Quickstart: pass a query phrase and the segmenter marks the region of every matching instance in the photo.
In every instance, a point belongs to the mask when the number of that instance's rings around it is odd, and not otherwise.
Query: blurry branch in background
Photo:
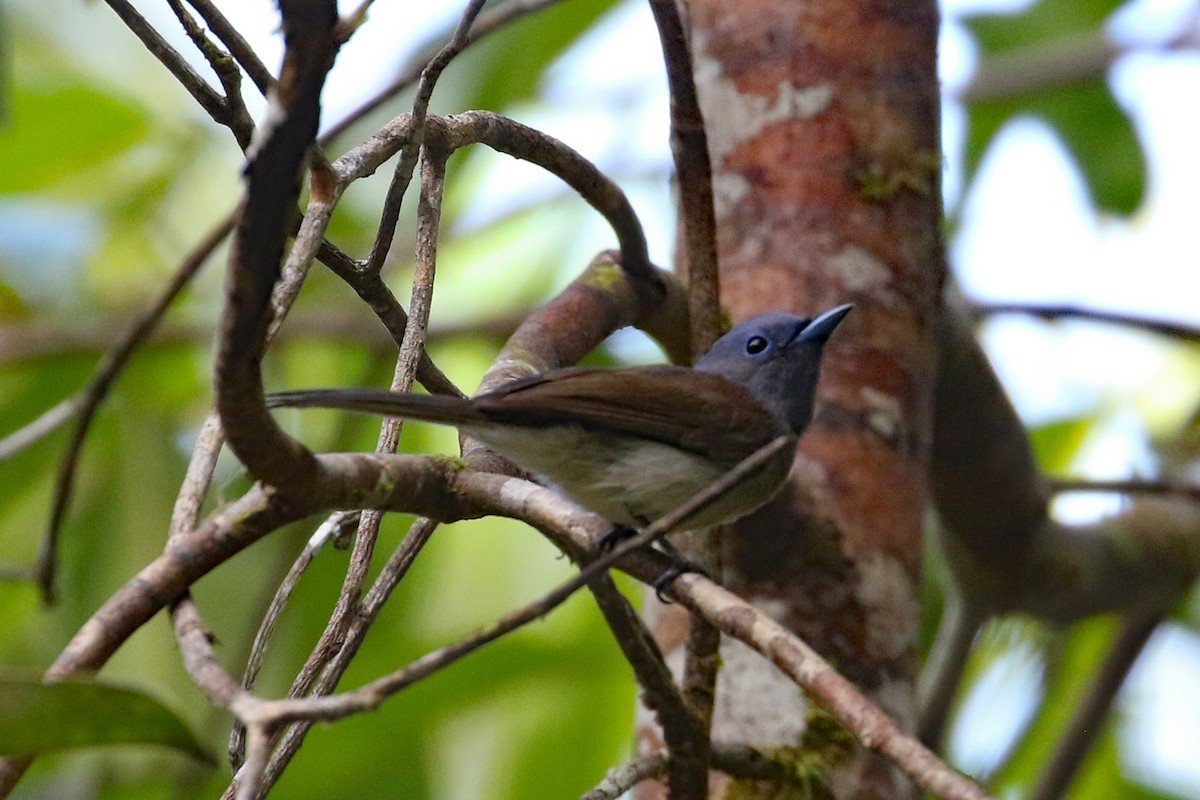
[[[1117,42],[1103,29],[1063,37],[987,58],[980,63],[971,79],[954,98],[965,103],[983,102],[1010,98],[1105,75],[1116,60],[1131,53],[1150,51],[1193,50],[1200,48],[1200,15],[1193,13],[1191,18],[1171,35],[1156,41]]]
[[[941,329],[941,363],[937,390],[931,488],[941,522],[941,538],[953,578],[941,631],[922,681],[921,740],[934,745],[941,741],[948,712],[978,625],[993,614],[1022,613],[1057,623],[1073,623],[1093,614],[1117,613],[1127,620],[1079,713],[1093,723],[1086,732],[1081,723],[1069,726],[1055,752],[1048,755],[1042,784],[1055,790],[1069,785],[1119,687],[1154,626],[1191,586],[1200,571],[1200,502],[1186,496],[1133,496],[1124,509],[1089,524],[1063,524],[1049,517],[1050,484],[1042,477],[1023,427],[972,333],[966,316],[949,301]]]
[[[69,324],[61,320],[31,319],[27,321],[0,323],[0,367],[73,354],[102,352],[115,347],[127,332],[128,320],[122,316],[103,317],[93,320],[84,320],[77,324]],[[395,340],[380,323],[354,311],[329,308],[317,312],[310,310],[292,314],[275,339],[280,345],[307,342],[330,341],[348,345],[355,344],[376,350],[395,349]],[[523,319],[511,312],[509,315],[475,321],[448,319],[432,321],[427,332],[429,341],[451,340],[465,336],[479,336],[487,340],[505,340]],[[211,321],[197,320],[163,320],[141,348],[146,349],[184,345],[206,346],[212,339]],[[0,460],[17,452],[0,445]]]
[[[1108,480],[1077,478],[1055,478],[1050,480],[1050,487],[1057,492],[1095,492],[1152,495],[1175,495],[1200,501],[1200,485],[1166,480],[1133,479],[1125,480]]]
[[[59,538],[71,497],[79,459],[95,414],[115,380],[135,352],[153,332],[171,304],[190,283],[232,227],[232,218],[227,218],[208,233],[185,258],[157,300],[129,328],[120,341],[100,362],[87,386],[72,402],[75,421],[71,439],[59,464],[49,519],[35,567],[34,576],[46,605],[55,602],[54,584],[57,571]]]
[[[1066,792],[1091,748],[1105,730],[1105,720],[1123,683],[1153,632],[1164,617],[1159,611],[1125,616],[1105,659],[1077,708],[1075,708],[1035,784],[1027,796],[1029,800],[1054,800],[1066,796]]]
[[[1044,305],[1021,303],[975,303],[970,312],[977,318],[1008,314],[1025,315],[1048,320],[1073,319],[1133,328],[1175,339],[1191,342],[1200,342],[1200,330],[1193,326],[1128,314],[1068,305]]]
[[[29,423],[0,439],[0,461],[3,461],[30,447],[49,435],[72,419],[78,411],[80,401],[78,395],[64,399]],[[18,571],[25,576],[22,580],[30,579],[34,570],[24,569]]]

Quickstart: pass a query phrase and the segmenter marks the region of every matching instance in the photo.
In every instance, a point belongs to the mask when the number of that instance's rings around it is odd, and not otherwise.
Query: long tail
[[[362,389],[316,389],[281,392],[268,395],[266,401],[268,407],[318,407],[406,418],[453,425],[472,424],[486,421],[485,417],[476,409],[470,399],[444,395],[421,395]]]

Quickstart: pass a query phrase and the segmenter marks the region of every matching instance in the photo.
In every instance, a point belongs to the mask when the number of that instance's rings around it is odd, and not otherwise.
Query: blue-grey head
[[[787,423],[798,436],[811,421],[815,389],[824,345],[836,327],[853,308],[847,303],[827,311],[814,319],[779,311],[762,314],[736,326],[716,342],[708,353],[695,362],[695,369],[719,375],[744,386],[769,410]]]

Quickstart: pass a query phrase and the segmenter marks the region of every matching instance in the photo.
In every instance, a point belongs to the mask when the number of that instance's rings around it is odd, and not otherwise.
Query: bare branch
[[[365,265],[368,272],[379,272],[385,261],[393,240],[403,197],[411,181],[419,148],[424,144],[426,116],[435,85],[443,70],[469,43],[467,35],[472,23],[481,10],[485,0],[469,0],[452,38],[434,57],[422,71],[411,113],[410,136],[400,151],[400,157],[384,200],[383,209],[375,240]]]
[[[316,697],[264,703],[260,718],[280,722],[299,720],[333,720],[376,708],[389,696],[428,676],[498,638],[542,617],[588,583],[628,555],[675,529],[685,520],[715,501],[758,469],[781,449],[794,443],[791,437],[782,436],[752,454],[692,498],[639,533],[583,566],[579,574],[543,596],[456,643],[424,655],[406,667],[345,694],[328,697]]]
[[[793,771],[788,766],[753,748],[729,746],[714,746],[712,750],[712,767],[731,775],[752,780],[767,780],[778,784],[795,783],[800,786]],[[612,769],[601,783],[581,796],[579,800],[617,800],[639,783],[645,780],[664,776],[667,771],[667,759],[666,754],[658,753],[636,759]]]
[[[249,44],[210,0],[186,0],[197,11],[212,31],[217,36],[255,84],[262,95],[266,96],[275,77],[260,59]]]
[[[299,177],[307,152],[315,140],[320,112],[320,93],[337,50],[335,2],[312,4],[291,0],[280,0],[286,46],[282,75],[272,96],[272,110],[249,155],[247,186],[231,248],[227,284],[227,294],[214,379],[216,403],[229,444],[252,475],[296,494],[309,491],[319,467],[312,454],[277,425],[263,403],[261,360],[268,328],[267,315],[273,288],[279,276],[285,239],[290,230],[299,191]]]
[[[224,92],[225,123],[231,130],[243,151],[249,148],[255,127],[241,95],[241,72],[231,56],[222,50],[206,36],[205,32],[183,6],[181,0],[168,0],[168,4],[184,28],[185,32],[208,62],[221,82]]]
[[[618,590],[608,575],[602,575],[590,582],[588,586],[642,688],[644,704],[656,714],[670,758],[670,783],[673,799],[693,798],[704,800],[707,790],[707,775],[709,767],[709,728],[689,705],[677,687],[658,647],[636,611]]]
[[[327,130],[321,139],[322,144],[326,144],[344,133],[349,128],[377,109],[387,101],[418,81],[426,67],[444,46],[440,41],[454,34],[434,38],[440,43],[435,47],[426,49],[415,56],[399,70],[395,78],[375,95]],[[468,32],[467,47],[504,28],[516,20],[554,5],[561,0],[506,0],[506,2],[479,14]]]
[[[289,693],[290,698],[308,695],[327,695],[335,689],[377,616],[437,527],[437,523],[429,519],[418,519],[384,566],[375,582],[352,614],[335,612],[317,644],[294,681]],[[273,785],[302,744],[313,723],[309,721],[301,721],[287,729],[266,765],[262,784],[265,789]],[[237,788],[235,780],[222,797],[231,797]]]
[[[192,96],[211,118],[222,124],[226,124],[227,109],[222,98],[153,27],[127,0],[104,0],[138,38],[150,53],[156,57]]]
[[[253,689],[261,669],[262,661],[278,620],[282,615],[292,594],[300,579],[312,562],[321,546],[316,540],[321,532],[321,527],[305,546],[290,568],[273,597],[255,635],[243,674],[241,685],[247,692]],[[230,762],[236,771],[244,761],[246,741],[246,728],[239,720],[234,726],[227,749]]]
[[[988,303],[974,305],[973,313],[977,315],[1016,314],[1023,314],[1046,319],[1057,319],[1064,318],[1084,320],[1136,328],[1168,337],[1193,342],[1200,342],[1200,330],[1192,326],[1153,319],[1141,316],[1068,305],[1035,305],[1019,303]]]
[[[1079,478],[1056,478],[1050,480],[1050,488],[1056,492],[1105,492],[1142,495],[1176,495],[1200,501],[1200,486],[1190,483],[1183,483],[1167,480],[1130,479],[1102,480]]]
[[[7,460],[51,434],[71,419],[77,414],[82,399],[78,394],[63,400],[30,422],[0,440],[0,461]]]
[[[961,682],[976,633],[985,617],[966,602],[954,586],[946,587],[943,612],[934,643],[920,676],[918,692],[920,707],[917,731],[918,740],[939,753],[951,707]]]
[[[888,758],[923,789],[939,797],[979,800],[988,797],[977,785],[942,762],[930,750],[905,733],[803,641],[757,609],[701,575],[689,573],[675,579],[670,590],[675,598],[694,613],[702,616],[727,635],[736,638],[760,653],[826,708],[868,748]],[[482,507],[489,512],[518,516],[552,536],[565,531],[577,542],[584,534],[574,529],[548,501],[549,491],[527,484],[519,489],[515,479],[491,475],[478,475],[474,481],[457,483],[461,497]],[[653,581],[665,562],[657,559],[648,562],[634,561],[633,556],[647,558],[653,554],[634,553],[619,566],[645,582]]]
[[[692,353],[694,358],[706,352],[721,334],[721,321],[715,214],[713,202],[712,170],[705,127],[694,80],[694,70],[682,14],[683,5],[671,0],[650,0],[650,7],[656,23],[663,52],[670,94],[671,144],[679,186],[680,218],[685,246],[679,265],[688,284]]]
[[[969,103],[1005,100],[1087,80],[1101,78],[1118,59],[1133,52],[1193,50],[1200,46],[1192,18],[1176,31],[1159,41],[1127,43],[1113,41],[1103,28],[1063,36],[992,56],[981,63],[970,81],[961,91],[957,98]]]

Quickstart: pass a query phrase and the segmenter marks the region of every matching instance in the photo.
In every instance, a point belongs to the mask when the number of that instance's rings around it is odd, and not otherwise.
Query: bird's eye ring
[[[753,336],[747,341],[745,349],[748,354],[755,355],[763,352],[768,348],[769,342],[764,336]]]

